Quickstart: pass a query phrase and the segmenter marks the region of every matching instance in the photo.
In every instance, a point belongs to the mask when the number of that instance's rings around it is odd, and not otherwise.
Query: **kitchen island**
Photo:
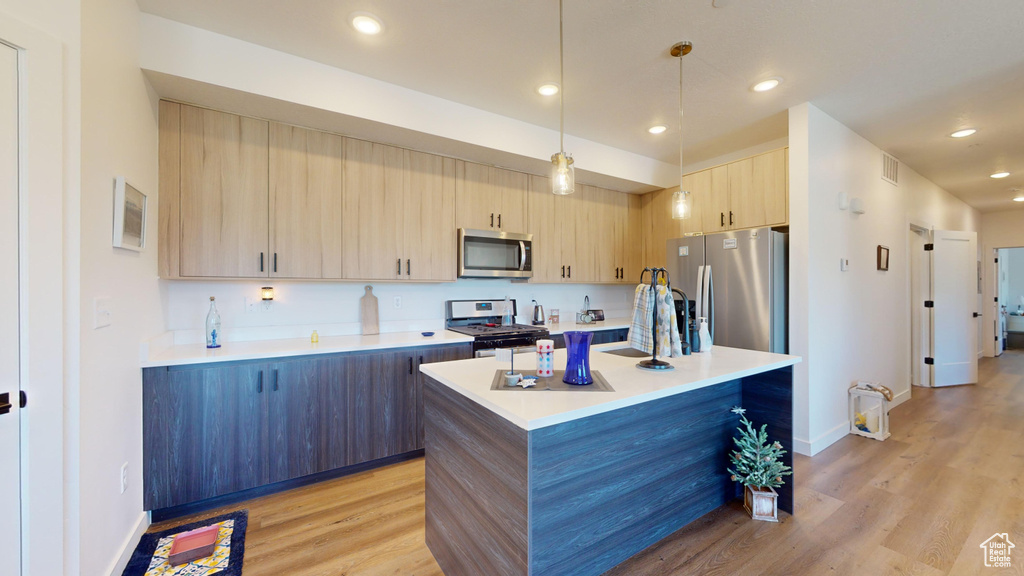
[[[792,367],[800,358],[717,346],[711,353],[668,359],[674,370],[653,372],[635,368],[639,358],[615,354],[625,344],[617,343],[593,348],[590,367],[601,374],[614,391],[491,390],[496,370],[507,369],[507,364],[488,358],[424,365],[426,449],[426,542],[446,575],[598,575],[740,494],[725,470],[738,418],[730,409],[742,404],[753,423],[768,423],[769,436],[786,447],[785,464],[792,464]],[[779,509],[792,513],[792,476],[780,490]],[[517,355],[517,367],[532,369],[534,354]],[[555,368],[566,365],[565,350],[556,352]]]

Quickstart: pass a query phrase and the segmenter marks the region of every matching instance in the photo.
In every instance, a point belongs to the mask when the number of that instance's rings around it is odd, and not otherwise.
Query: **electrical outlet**
[[[245,303],[245,313],[254,313],[259,312],[259,304],[260,300],[250,297],[245,297],[244,301]]]
[[[112,325],[112,299],[108,297],[100,297],[94,299],[94,329],[97,329]]]
[[[259,308],[261,312],[271,312],[273,309],[273,300],[260,300]]]
[[[120,493],[123,494],[127,490],[128,484],[128,462],[124,462],[122,466],[120,472]]]
[[[847,271],[849,267],[849,259],[844,258],[840,258],[840,267],[841,271]]]
[[[394,308],[396,309],[400,309],[402,305],[402,297],[400,296],[394,296]]]

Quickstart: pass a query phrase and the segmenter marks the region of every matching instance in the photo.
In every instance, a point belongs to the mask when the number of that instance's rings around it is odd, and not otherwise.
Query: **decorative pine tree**
[[[764,488],[777,488],[783,484],[783,476],[792,474],[791,468],[780,461],[780,456],[786,453],[779,442],[768,443],[766,428],[767,424],[762,425],[759,432],[755,430],[752,423],[743,415],[744,409],[735,407],[732,411],[741,415],[741,426],[737,428],[739,435],[733,439],[738,449],[729,454],[733,467],[727,469],[733,481],[737,481],[746,486]]]

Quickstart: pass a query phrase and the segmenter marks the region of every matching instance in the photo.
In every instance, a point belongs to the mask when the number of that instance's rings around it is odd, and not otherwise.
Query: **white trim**
[[[142,512],[133,531],[126,539],[122,546],[121,553],[107,572],[112,576],[121,576],[141,538],[151,524],[150,516],[148,512]]]
[[[828,431],[809,442],[803,439],[794,438],[794,450],[796,453],[812,457],[841,439],[849,433],[850,425],[848,421],[843,421]]]
[[[20,160],[21,262],[20,266],[23,322],[22,385],[28,396],[28,405],[22,416],[22,542],[24,574],[64,574],[64,410],[63,244],[64,238],[64,109],[63,46],[58,40],[4,13],[0,19],[0,38],[20,49],[19,65],[21,69],[20,96],[25,104],[20,117],[22,156]]]

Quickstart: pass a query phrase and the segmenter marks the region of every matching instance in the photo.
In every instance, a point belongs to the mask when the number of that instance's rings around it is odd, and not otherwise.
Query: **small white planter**
[[[777,513],[777,505],[778,493],[772,488],[744,486],[744,507],[754,520],[761,520],[774,522],[778,522]]]

